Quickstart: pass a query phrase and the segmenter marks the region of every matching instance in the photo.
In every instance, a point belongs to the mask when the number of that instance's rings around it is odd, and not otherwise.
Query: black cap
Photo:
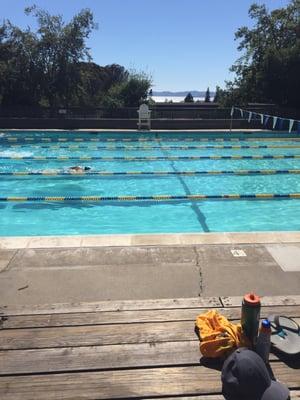
[[[287,400],[289,397],[289,389],[284,385],[276,381],[272,380],[265,364],[261,357],[253,351],[246,348],[239,348],[232,354],[228,358],[224,363],[222,371],[222,392],[226,400]]]

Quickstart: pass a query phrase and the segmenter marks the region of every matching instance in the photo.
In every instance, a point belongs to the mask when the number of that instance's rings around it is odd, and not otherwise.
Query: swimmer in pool
[[[56,169],[47,169],[43,170],[33,170],[28,172],[38,173],[41,174],[41,173],[47,175],[47,174],[51,175],[52,174],[54,175],[60,172]]]
[[[91,167],[84,166],[86,167],[78,166],[73,166],[68,168],[68,172],[76,174],[77,173],[81,173],[91,170]]]

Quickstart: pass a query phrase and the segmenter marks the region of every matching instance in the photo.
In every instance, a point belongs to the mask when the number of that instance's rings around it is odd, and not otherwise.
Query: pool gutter
[[[84,247],[127,246],[146,246],[169,245],[182,245],[221,244],[247,244],[245,243],[258,244],[287,243],[300,243],[300,231],[291,231],[289,232],[279,231],[277,232],[239,232],[217,233],[189,233],[167,234],[132,234],[92,235],[56,236],[38,236],[0,237],[0,249],[42,248],[52,248],[67,247],[71,248]]]

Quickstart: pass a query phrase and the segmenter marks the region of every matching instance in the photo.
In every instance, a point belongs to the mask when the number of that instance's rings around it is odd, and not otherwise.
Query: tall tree
[[[79,68],[81,77],[80,78],[80,88],[77,99],[78,105],[100,106],[107,92],[115,85],[121,84],[127,81],[129,77],[129,72],[123,67],[116,64],[108,65],[104,67],[98,65],[92,62],[81,62]]]
[[[193,103],[194,101],[194,99],[191,93],[189,92],[186,96],[184,100],[184,102],[189,103]]]
[[[151,79],[146,74],[133,72],[129,75],[127,80],[119,84],[113,85],[106,95],[104,100],[104,104],[111,107],[132,106],[137,107],[141,102],[146,101],[149,90],[151,86]]]
[[[1,69],[7,78],[1,91],[3,104],[35,104],[41,101],[52,106],[67,106],[77,92],[79,77],[79,63],[83,60],[90,60],[90,54],[85,42],[95,25],[91,11],[87,9],[83,10],[73,17],[71,21],[67,24],[63,21],[61,16],[54,16],[34,6],[24,10],[27,15],[31,14],[36,17],[38,26],[37,31],[33,32],[30,28],[23,30],[13,25],[8,21],[4,21],[0,29],[0,61]]]
[[[68,106],[72,99],[77,93],[77,83],[79,79],[79,71],[78,66],[80,61],[85,60],[90,60],[91,56],[85,42],[91,32],[96,26],[93,19],[93,15],[89,9],[84,9],[74,16],[70,22],[66,24],[62,19],[62,16],[52,16],[46,11],[33,6],[25,10],[26,14],[32,14],[37,18],[38,28],[36,35],[39,44],[41,61],[44,73],[44,92],[50,106],[59,105]]]
[[[12,25],[9,21],[4,21],[0,29],[0,87],[1,101],[3,105],[22,104],[30,105],[38,103],[41,93],[41,87],[40,82],[43,72],[39,64],[39,57],[38,44],[35,35],[28,29],[23,31],[17,27]]]
[[[274,102],[281,105],[300,107],[300,12],[300,0],[291,0],[289,4],[285,7],[269,12],[265,5],[253,4],[249,10],[249,16],[254,21],[252,29],[244,26],[235,33],[235,38],[240,41],[238,50],[243,52],[242,56],[238,59],[231,69],[236,75],[234,81],[227,84],[228,91],[227,100],[240,103],[253,102]]]
[[[91,54],[85,42],[92,30],[96,28],[91,10],[84,9],[72,18],[70,22],[65,23],[60,15],[52,15],[34,6],[26,9],[26,13],[35,16],[37,20],[37,28],[35,32],[28,28],[23,30],[13,25],[8,21],[4,21],[0,27],[0,105],[39,105],[60,107],[77,106],[88,106],[111,105],[119,107],[124,106],[137,106],[139,102],[145,100],[151,85],[151,78],[143,73],[131,73],[122,66],[114,64],[103,67],[91,62]]]
[[[220,100],[222,96],[222,89],[218,86],[216,86],[215,94],[213,102],[216,103],[218,103]]]
[[[210,102],[211,101],[210,97],[210,93],[209,86],[206,91],[205,100],[203,101],[207,102]]]

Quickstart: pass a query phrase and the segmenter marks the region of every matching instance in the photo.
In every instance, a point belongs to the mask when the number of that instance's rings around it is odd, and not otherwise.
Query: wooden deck
[[[231,320],[239,320],[241,298],[232,297],[220,298],[206,298],[107,302],[24,307],[0,307],[0,399],[40,400],[51,399],[159,399],[221,400],[220,364],[206,366],[200,361],[199,344],[194,331],[194,321],[197,315],[211,308],[216,308]],[[270,354],[271,366],[276,377],[290,387],[293,400],[300,399],[300,360],[292,363],[282,361],[276,355]],[[263,297],[262,318],[272,313],[278,313],[300,320],[300,296],[289,296],[285,297]]]

